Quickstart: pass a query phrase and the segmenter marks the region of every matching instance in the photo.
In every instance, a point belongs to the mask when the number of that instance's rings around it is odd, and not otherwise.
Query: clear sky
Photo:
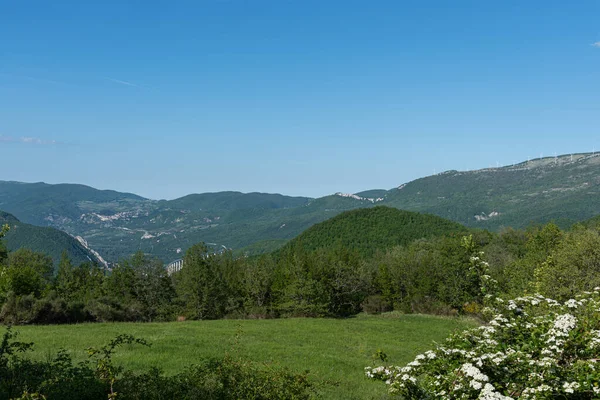
[[[547,155],[600,150],[600,1],[505,1],[297,0],[93,1],[3,0],[0,15],[0,180],[84,183],[99,188],[133,192],[152,198],[173,198],[190,193],[227,190],[275,192],[316,197],[332,193],[394,187],[416,178],[451,169],[475,169]]]

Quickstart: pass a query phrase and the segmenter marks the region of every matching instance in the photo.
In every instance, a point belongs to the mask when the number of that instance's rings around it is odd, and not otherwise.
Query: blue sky
[[[540,156],[600,149],[600,3],[596,1],[372,1],[338,0],[104,1],[7,1],[3,2],[0,17],[0,180],[68,182],[137,193],[152,198],[173,198],[191,193],[227,190],[275,192],[311,196],[390,187],[443,170],[484,168]]]

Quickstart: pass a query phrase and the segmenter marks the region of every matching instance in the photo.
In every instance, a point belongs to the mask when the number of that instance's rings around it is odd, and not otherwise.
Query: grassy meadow
[[[400,364],[411,361],[416,354],[431,347],[433,341],[441,341],[452,332],[473,326],[475,322],[463,319],[415,315],[385,314],[381,316],[360,316],[348,319],[307,319],[186,321],[173,323],[101,323],[70,325],[28,326],[15,327],[21,341],[30,341],[36,343],[31,357],[42,358],[49,357],[61,348],[67,349],[75,360],[86,359],[85,347],[101,346],[120,333],[127,333],[143,338],[152,343],[152,347],[127,346],[118,350],[115,360],[128,368],[142,371],[155,365],[168,373],[174,373],[206,357],[223,357],[227,352],[258,362],[274,363],[297,371],[310,370],[313,381],[317,383],[320,394],[326,399],[386,399],[386,391],[383,384],[367,380],[363,373],[364,367],[372,364],[372,356],[379,348],[388,354],[390,362]]]

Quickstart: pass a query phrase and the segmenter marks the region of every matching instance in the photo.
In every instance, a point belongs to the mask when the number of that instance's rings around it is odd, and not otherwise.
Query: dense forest
[[[73,264],[65,252],[56,271],[49,256],[25,249],[8,252],[4,246],[0,250],[0,321],[12,324],[53,323],[69,323],[85,321],[167,321],[182,318],[192,319],[306,317],[347,317],[363,311],[373,313],[395,310],[408,313],[459,314],[478,312],[481,302],[478,279],[471,270],[470,259],[481,252],[490,265],[492,275],[499,283],[501,293],[512,296],[536,292],[563,300],[578,291],[600,286],[600,235],[596,221],[579,224],[568,230],[562,230],[552,223],[523,230],[507,229],[499,233],[472,231],[435,217],[408,214],[384,208],[351,211],[310,230],[305,237],[272,254],[254,257],[238,257],[229,252],[215,253],[202,243],[192,246],[184,256],[184,269],[169,276],[161,262],[140,252],[122,261],[110,271],[92,263]],[[420,218],[431,225],[412,225],[411,219]],[[368,251],[365,243],[373,243],[377,250]],[[390,212],[402,217],[395,223]],[[373,229],[366,229],[363,221],[369,221]],[[335,238],[361,238],[344,242]],[[427,230],[414,230],[419,226],[428,226]],[[330,246],[323,240],[333,238]]]

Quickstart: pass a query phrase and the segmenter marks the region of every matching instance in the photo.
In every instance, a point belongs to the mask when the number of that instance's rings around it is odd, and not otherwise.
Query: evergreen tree
[[[177,275],[176,280],[177,284],[176,287],[177,291],[185,305],[188,316],[195,319],[213,319],[222,317],[225,309],[226,291],[226,285],[222,278],[222,272],[220,268],[220,263],[222,256],[210,253],[208,247],[203,243],[199,243],[188,249],[184,258],[184,267]]]
[[[73,295],[74,283],[73,266],[66,250],[62,252],[61,257],[58,268],[57,275],[55,279],[55,288],[57,292],[63,299],[67,300],[71,300]]]

